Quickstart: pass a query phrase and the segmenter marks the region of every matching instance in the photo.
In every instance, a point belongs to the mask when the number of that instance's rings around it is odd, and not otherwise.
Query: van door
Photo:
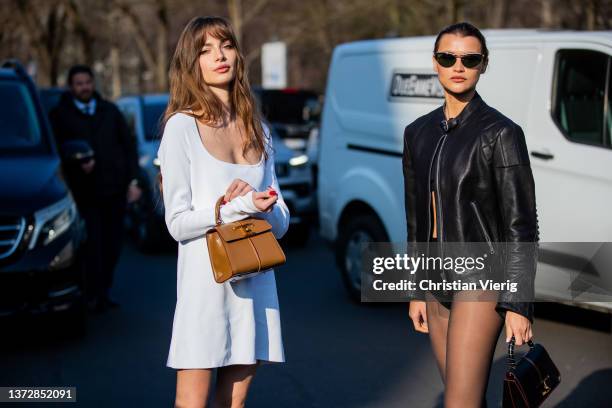
[[[583,267],[597,250],[595,243],[590,248],[583,245],[555,245],[550,242],[612,242],[612,218],[609,212],[609,207],[612,200],[612,163],[611,70],[610,48],[596,44],[586,48],[583,43],[561,47],[552,45],[543,51],[543,62],[539,76],[541,89],[535,94],[542,96],[532,109],[529,128],[530,135],[529,150],[535,181],[540,231],[541,247],[540,260],[544,262],[538,281],[538,291],[563,297],[570,296],[569,301],[577,300],[568,288],[575,283],[577,277],[585,278]],[[591,268],[592,275],[586,277],[591,286],[600,288],[607,278]],[[567,266],[572,264],[581,266],[572,270]],[[561,279],[560,271],[565,271],[565,279]]]
[[[543,241],[586,242],[612,241],[612,218],[608,214],[609,204],[612,200],[612,159],[610,103],[610,54],[597,50],[565,48],[556,51],[552,60],[549,85],[550,108],[548,112],[535,112],[532,122],[535,126],[531,131],[530,156],[537,182],[541,237]]]

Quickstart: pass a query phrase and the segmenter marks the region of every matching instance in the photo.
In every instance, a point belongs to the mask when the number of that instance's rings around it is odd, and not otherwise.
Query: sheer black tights
[[[427,298],[427,317],[430,340],[442,379],[445,385],[444,407],[480,408],[486,407],[486,391],[494,350],[503,325],[502,317],[495,311],[496,300],[465,301],[465,299],[474,299],[474,292],[460,292],[455,298],[449,312],[439,301],[429,294]]]

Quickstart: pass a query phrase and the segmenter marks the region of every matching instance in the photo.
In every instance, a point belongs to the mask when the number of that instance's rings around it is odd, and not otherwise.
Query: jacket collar
[[[75,98],[69,90],[65,90],[61,95],[59,103],[63,105],[68,108],[74,109],[80,112],[83,112],[77,108],[74,102]],[[96,101],[96,111],[102,107],[102,102],[103,100],[101,96],[98,92],[94,90],[91,102],[94,98]]]
[[[446,105],[446,100],[440,109],[441,120],[440,124],[441,128],[445,131],[450,131],[456,127],[459,127],[463,124],[467,122],[467,120],[484,102],[476,90],[472,98],[462,110],[457,117],[449,119],[448,122],[445,118],[444,112]]]

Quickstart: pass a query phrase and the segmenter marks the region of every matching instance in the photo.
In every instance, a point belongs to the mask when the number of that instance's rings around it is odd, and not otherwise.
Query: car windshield
[[[43,108],[46,110],[47,114],[56,106],[59,104],[62,95],[64,91],[58,88],[49,88],[45,89],[40,89],[39,92],[40,97]]]
[[[144,106],[144,118],[145,140],[153,140],[161,138],[160,131],[160,126],[162,117],[167,105],[164,103],[158,102],[153,103],[146,103]]]
[[[0,80],[0,152],[5,153],[15,152],[18,153],[29,151],[40,151],[44,149],[42,137],[42,132],[39,120],[34,103],[26,85],[21,82],[14,81]]]
[[[304,115],[304,111],[305,107],[317,101],[317,95],[311,92],[301,91],[265,90],[259,90],[254,92],[260,101],[262,113],[266,117],[268,121],[287,124],[304,124],[306,121]]]

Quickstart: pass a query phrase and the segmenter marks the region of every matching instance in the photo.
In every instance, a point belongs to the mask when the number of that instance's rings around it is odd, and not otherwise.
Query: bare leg
[[[234,365],[219,368],[217,374],[217,383],[215,392],[214,403],[214,407],[240,408],[244,407],[247,398],[248,390],[254,376],[257,367],[257,363],[252,365]]]
[[[201,408],[206,407],[209,393],[212,374],[212,369],[179,369],[177,372],[177,384],[176,391],[175,408]]]
[[[447,335],[449,320],[449,310],[444,307],[431,293],[427,292],[426,295],[426,310],[429,332],[430,341],[443,384],[445,382],[446,360],[446,353]]]
[[[495,310],[496,300],[474,301],[468,301],[464,299],[475,299],[475,292],[465,291],[457,294],[453,302],[449,320],[447,346],[446,369],[445,407],[454,407],[471,408],[486,407],[486,401],[485,397],[491,364],[496,344],[503,325],[502,319]]]

